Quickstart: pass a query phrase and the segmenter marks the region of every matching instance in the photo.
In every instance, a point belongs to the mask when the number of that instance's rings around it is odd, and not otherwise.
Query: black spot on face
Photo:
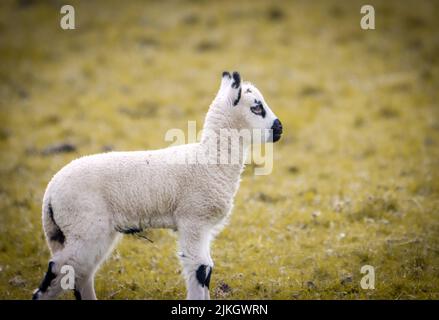
[[[250,107],[251,112],[252,112],[257,115],[262,116],[264,119],[266,115],[266,112],[261,101],[256,99],[254,101],[255,104],[254,105]]]
[[[252,92],[248,87],[245,92],[246,93],[252,93]]]

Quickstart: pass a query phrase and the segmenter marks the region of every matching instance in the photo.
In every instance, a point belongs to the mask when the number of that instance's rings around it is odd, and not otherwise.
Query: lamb
[[[209,288],[213,264],[210,252],[210,245],[214,237],[223,227],[232,210],[234,197],[239,186],[241,173],[244,168],[244,160],[249,146],[253,143],[252,138],[237,136],[242,130],[263,130],[262,142],[275,142],[281,138],[282,124],[268,106],[259,90],[250,83],[241,81],[239,72],[223,72],[220,88],[208,110],[200,142],[165,148],[160,150],[125,152],[112,152],[87,156],[74,160],[59,171],[48,184],[43,200],[42,217],[46,239],[52,255],[44,278],[32,299],[55,299],[62,291],[61,280],[64,275],[60,270],[65,265],[73,267],[75,278],[74,292],[77,299],[96,299],[94,288],[94,276],[99,266],[111,252],[122,234],[131,234],[150,228],[169,228],[178,232],[179,254],[187,289],[187,299],[210,299]],[[238,161],[234,163],[223,163],[218,159],[234,150],[238,151]],[[216,138],[224,130],[239,143],[232,145]],[[207,154],[208,149],[210,162],[190,162],[194,155]]]

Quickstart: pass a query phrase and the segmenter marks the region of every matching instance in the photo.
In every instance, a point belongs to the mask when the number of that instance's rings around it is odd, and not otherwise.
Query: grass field
[[[59,26],[61,1],[22,1],[0,1],[0,299],[29,299],[47,267],[49,255],[41,225],[41,199],[51,175],[77,156],[111,150],[131,150],[163,148],[170,144],[163,138],[169,128],[187,129],[187,120],[196,120],[200,129],[209,104],[216,93],[222,70],[237,70],[260,88],[269,104],[283,122],[285,135],[275,146],[274,170],[270,176],[255,176],[252,164],[246,168],[230,222],[214,243],[212,252],[215,266],[212,282],[212,299],[415,299],[439,298],[439,9],[435,1],[367,1],[376,9],[376,29],[367,31],[360,29],[362,1],[242,1],[155,1],[71,1],[76,10],[76,30],[62,30]],[[186,295],[176,253],[176,236],[168,230],[150,230],[146,234],[154,243],[132,236],[126,236],[96,276],[96,290],[99,299],[182,299]],[[373,265],[376,275],[375,290],[363,290],[360,286],[362,265]],[[61,144],[66,144],[64,150],[55,150]]]

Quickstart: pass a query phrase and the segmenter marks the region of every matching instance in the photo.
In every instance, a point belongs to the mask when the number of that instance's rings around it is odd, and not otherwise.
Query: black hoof
[[[38,289],[32,296],[32,300],[39,300],[40,296],[40,292]]]

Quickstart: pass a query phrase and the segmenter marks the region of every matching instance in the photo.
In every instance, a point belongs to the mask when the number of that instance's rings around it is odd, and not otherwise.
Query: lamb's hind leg
[[[180,259],[183,267],[183,274],[186,280],[187,292],[187,299],[192,300],[204,300],[210,299],[209,289],[211,274],[213,267],[213,262],[210,256],[210,248],[211,236],[210,232],[201,230],[193,226],[189,228],[179,228]]]
[[[111,252],[118,239],[120,238],[120,235],[112,231],[110,234],[103,234],[97,239],[92,239],[93,241],[89,240],[81,245],[79,245],[80,249],[77,256],[77,270],[75,270],[75,289],[74,287],[75,298],[79,300],[97,300],[94,288],[94,276],[100,265],[107,257]]]
[[[110,252],[119,237],[116,232],[107,233],[103,232],[97,232],[98,237],[75,239],[71,239],[67,238],[67,245],[62,250],[55,253],[54,254],[49,264],[49,268],[39,288],[34,294],[33,299],[54,299],[65,289],[73,289],[75,294],[76,299],[84,299],[91,300],[96,299],[93,283],[94,275],[100,264]],[[73,287],[69,281],[64,289],[62,285],[62,278],[70,276],[70,272],[73,272]],[[62,270],[63,266],[72,267],[66,269]],[[89,234],[96,235],[94,232]]]
[[[66,271],[65,266],[71,266],[75,271],[75,261],[72,257],[72,251],[71,247],[67,246],[60,250],[54,253],[49,262],[47,271],[39,287],[34,293],[32,297],[33,300],[50,300],[55,299],[66,289],[70,287],[70,283],[74,284],[75,278],[71,276],[72,269]],[[67,286],[63,288],[63,282]],[[62,280],[67,279],[67,282]]]

